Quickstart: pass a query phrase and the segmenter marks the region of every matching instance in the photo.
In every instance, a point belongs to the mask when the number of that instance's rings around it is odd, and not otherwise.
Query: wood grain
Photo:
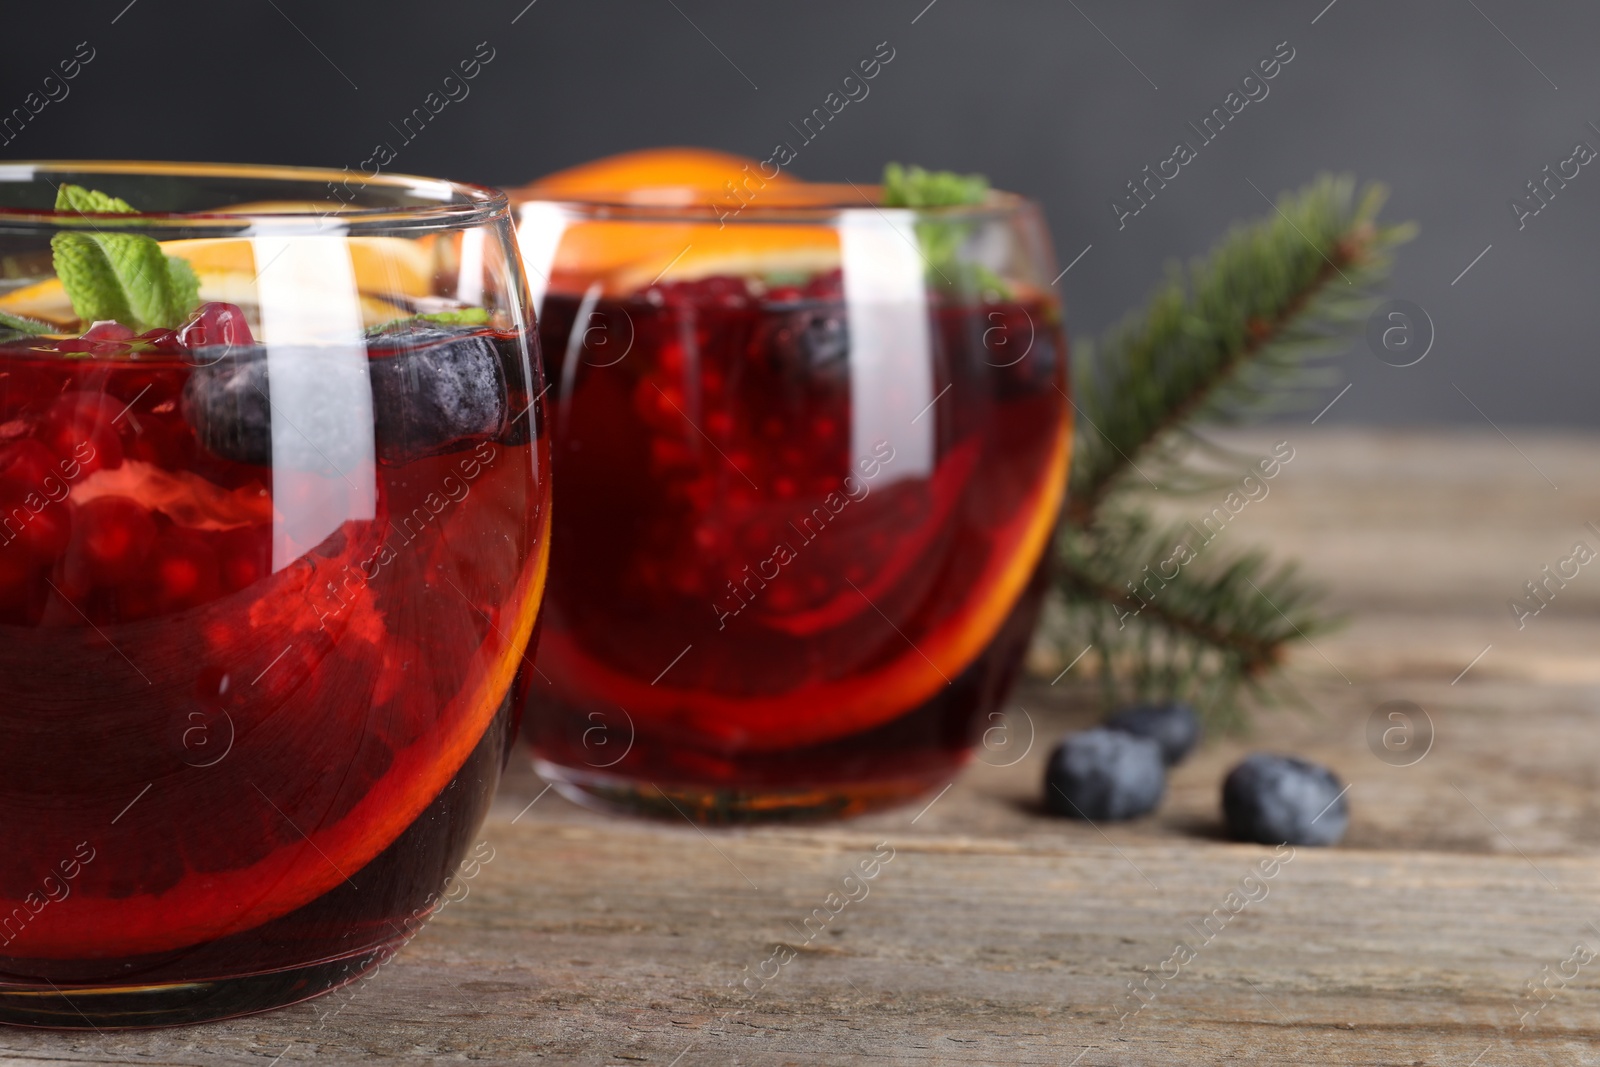
[[[1057,686],[1030,680],[1013,698],[1016,747],[985,751],[937,802],[838,825],[728,832],[609,818],[569,806],[517,761],[483,833],[496,852],[455,903],[377,975],[322,1000],[245,1020],[157,1033],[0,1033],[3,1063],[326,1064],[419,1061],[613,1064],[966,1063],[1067,1064],[1600,1064],[1600,959],[1539,1003],[1523,987],[1567,958],[1578,941],[1600,950],[1600,654],[1600,567],[1585,571],[1521,631],[1505,603],[1600,518],[1600,439],[1572,436],[1367,433],[1298,430],[1235,440],[1248,451],[1288,437],[1298,452],[1269,497],[1242,514],[1227,534],[1301,556],[1353,618],[1348,629],[1300,652],[1293,666],[1315,710],[1263,715],[1252,738],[1212,742],[1175,772],[1162,811],[1136,823],[1096,827],[1042,817],[1035,808],[1044,753],[1057,734],[1092,721],[1092,705],[1073,672]],[[1227,898],[1272,850],[1222,841],[1216,805],[1221,776],[1244,752],[1264,746],[1331,764],[1351,786],[1352,827],[1340,848],[1297,851],[1233,914]],[[1378,703],[1398,698],[1421,704],[1435,726],[1434,747],[1413,767],[1390,766],[1368,750],[1366,723]],[[837,915],[825,904],[857,863],[890,847],[894,856]],[[1194,953],[1180,968],[1169,963],[1180,940]],[[1145,1003],[1128,991],[1154,971],[1149,987]],[[1015,761],[1031,722],[1034,745]]]

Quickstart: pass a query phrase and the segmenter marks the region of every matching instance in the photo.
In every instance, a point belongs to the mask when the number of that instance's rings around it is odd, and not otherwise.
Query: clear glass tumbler
[[[0,164],[0,826],[0,1022],[47,1027],[149,1026],[221,1018],[314,997],[377,966],[421,926],[473,842],[517,727],[514,678],[536,624],[547,566],[550,485],[536,341],[504,196],[487,189],[393,175],[347,185],[334,171],[132,163]]]
[[[1034,204],[998,191],[976,206],[918,210],[884,208],[877,188],[747,182],[748,200],[735,212],[688,187],[555,195],[533,186],[512,195],[549,367],[557,493],[554,565],[526,730],[541,772],[570,797],[617,809],[713,822],[841,816],[906,801],[949,782],[1013,680],[1040,607],[1048,545],[1065,491],[1070,443],[1067,358],[1048,233]]]

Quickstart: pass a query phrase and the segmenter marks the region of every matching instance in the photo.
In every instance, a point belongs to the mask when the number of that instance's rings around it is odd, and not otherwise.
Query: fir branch
[[[1414,234],[1412,225],[1380,226],[1376,220],[1384,190],[1371,185],[1357,198],[1351,179],[1323,177],[1298,193],[1281,198],[1272,215],[1248,227],[1236,227],[1201,261],[1171,272],[1145,308],[1108,333],[1097,358],[1080,359],[1079,423],[1069,495],[1056,545],[1056,624],[1048,629],[1065,655],[1075,655],[1087,640],[1097,652],[1107,709],[1129,695],[1139,700],[1187,700],[1196,704],[1210,725],[1232,730],[1244,725],[1243,695],[1267,704],[1299,700],[1292,687],[1276,676],[1290,645],[1338,626],[1320,607],[1322,591],[1299,577],[1295,564],[1273,565],[1261,550],[1230,551],[1210,546],[1216,535],[1191,524],[1161,525],[1129,500],[1148,488],[1179,493],[1218,483],[1192,460],[1199,454],[1226,461],[1235,457],[1198,434],[1195,427],[1308,406],[1334,378],[1318,361],[1340,349],[1374,304],[1373,293],[1390,269],[1393,248]]]
[[[1231,423],[1244,416],[1306,406],[1330,380],[1311,364],[1339,348],[1339,340],[1370,311],[1373,289],[1387,276],[1393,247],[1411,237],[1412,226],[1379,226],[1374,219],[1385,195],[1381,187],[1369,186],[1357,199],[1351,179],[1324,177],[1297,194],[1282,197],[1273,215],[1248,227],[1236,227],[1207,257],[1184,272],[1176,266],[1142,311],[1129,317],[1103,340],[1097,358],[1086,355],[1077,403],[1084,425],[1077,442],[1065,521],[1083,527],[1130,473],[1161,488],[1191,488],[1195,475],[1182,464],[1197,443],[1192,422]]]
[[[1275,691],[1268,679],[1281,664],[1289,643],[1328,631],[1339,624],[1319,611],[1322,589],[1301,579],[1295,564],[1272,565],[1262,550],[1228,551],[1210,544],[1220,535],[1187,523],[1158,525],[1141,511],[1115,511],[1101,517],[1091,529],[1063,528],[1056,547],[1056,588],[1067,609],[1067,623],[1056,632],[1063,650],[1091,642],[1099,655],[1106,703],[1112,707],[1128,696],[1140,700],[1187,700],[1198,703],[1211,724],[1233,729],[1244,722],[1237,691],[1246,687],[1268,703],[1292,698],[1292,690]]]

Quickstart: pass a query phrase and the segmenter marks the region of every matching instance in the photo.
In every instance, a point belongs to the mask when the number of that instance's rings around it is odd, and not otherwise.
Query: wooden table
[[[1109,1064],[1600,1064],[1600,960],[1572,962],[1575,944],[1600,952],[1600,566],[1585,568],[1520,632],[1506,601],[1581,539],[1600,550],[1600,463],[1600,438],[1516,433],[1410,434],[1296,429],[1238,439],[1255,451],[1288,437],[1297,457],[1225,535],[1298,555],[1331,586],[1353,624],[1297,654],[1293,667],[1316,710],[1262,715],[1253,738],[1213,742],[1175,772],[1163,810],[1145,821],[1096,828],[1036,813],[1043,756],[1056,735],[1093,719],[1088,688],[1029,681],[1012,700],[1030,713],[1039,740],[1016,766],[988,751],[935,803],[837,825],[728,832],[606,818],[566,804],[518,761],[482,834],[495,851],[467,892],[375,977],[316,1002],[229,1023],[156,1033],[0,1033],[4,1063],[329,1064],[388,1060],[693,1065],[823,1062]],[[1295,752],[1331,765],[1351,784],[1351,829],[1340,848],[1299,850],[1231,914],[1227,897],[1271,850],[1221,840],[1218,786],[1228,767],[1255,746]],[[1392,766],[1370,750],[1365,731],[1375,706],[1393,698],[1419,703],[1436,728],[1433,748],[1414,766]],[[823,923],[805,921],[882,842],[894,852],[862,897]],[[794,955],[785,966],[763,965],[778,944]],[[1194,959],[1169,963],[1180,939]]]

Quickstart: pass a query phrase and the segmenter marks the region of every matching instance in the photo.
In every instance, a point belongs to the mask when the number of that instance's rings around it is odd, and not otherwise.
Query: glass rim
[[[797,183],[752,191],[749,201],[742,201],[729,192],[674,185],[649,186],[627,191],[597,191],[590,193],[556,190],[545,193],[531,185],[509,192],[513,215],[529,204],[548,204],[594,221],[744,224],[763,223],[808,223],[822,226],[842,216],[866,213],[903,212],[919,219],[949,222],[1003,219],[1036,210],[1036,202],[1020,194],[991,189],[980,204],[924,208],[884,207],[881,202],[883,187],[875,183]]]
[[[66,172],[81,174],[135,175],[176,179],[235,178],[262,181],[325,183],[354,189],[372,187],[406,191],[430,203],[407,206],[354,207],[330,195],[328,210],[232,211],[225,208],[192,212],[159,212],[105,213],[0,207],[0,225],[60,229],[68,220],[116,220],[125,227],[194,229],[239,226],[279,229],[293,228],[336,229],[351,224],[411,227],[466,226],[508,214],[509,202],[505,192],[485,185],[402,173],[380,172],[374,175],[320,167],[245,163],[210,163],[119,160],[0,160],[0,184],[38,180],[39,173]]]

